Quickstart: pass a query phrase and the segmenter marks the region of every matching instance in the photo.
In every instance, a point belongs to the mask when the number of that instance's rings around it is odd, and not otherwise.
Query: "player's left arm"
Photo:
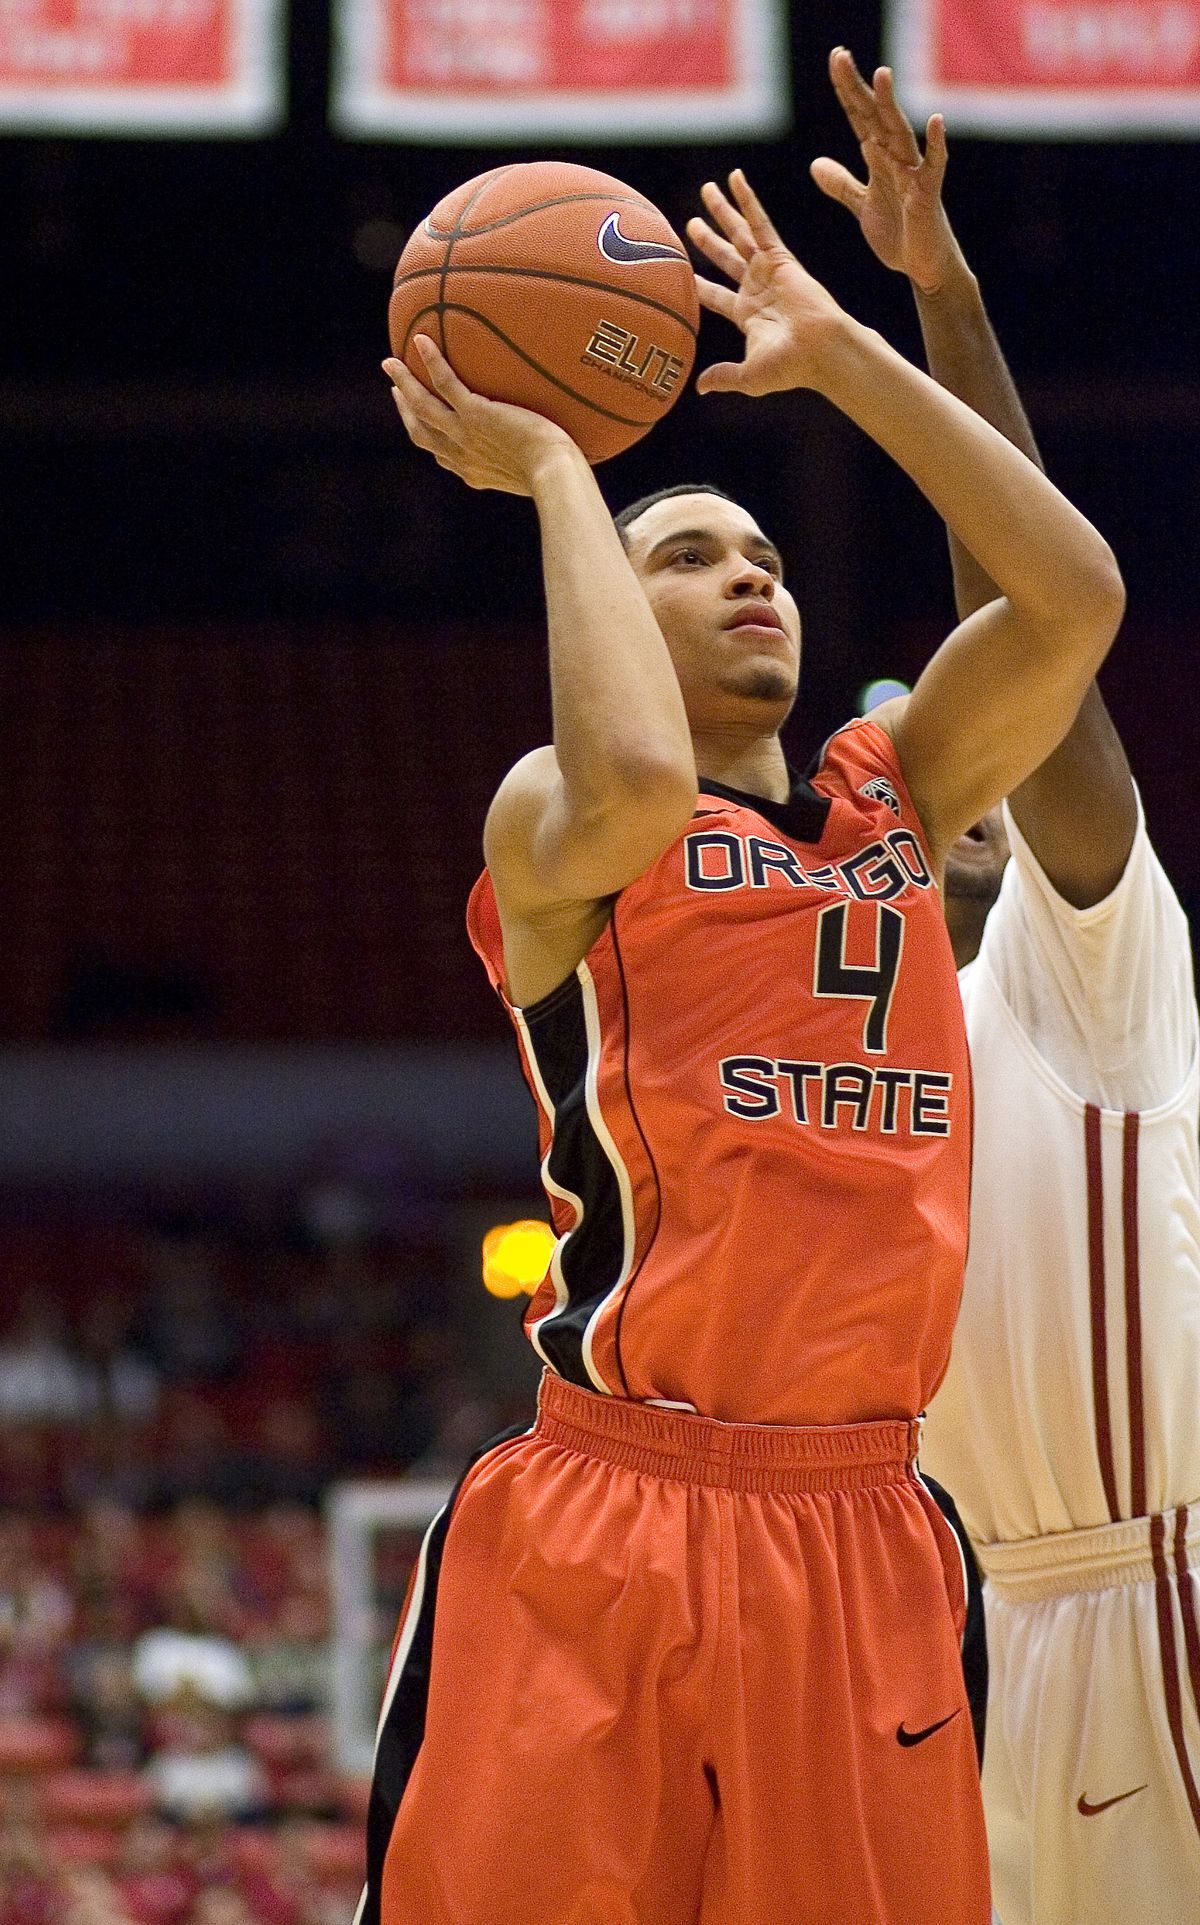
[[[891,70],[881,66],[868,84],[843,46],[830,55],[830,78],[861,151],[867,175],[865,182],[828,156],[813,161],[811,172],[820,189],[852,212],[868,245],[884,265],[907,276],[916,302],[930,373],[1044,470],[1040,451],[983,303],[981,292],[947,216],[943,195],[947,150],[944,120],[936,114],[927,123],[924,152],[894,94]],[[1013,816],[1037,862],[1059,895],[1077,909],[1092,907],[1109,895],[1123,875],[1137,829],[1137,804],[1130,767],[1095,680],[1062,744],[1008,797]],[[999,589],[951,530],[949,538],[957,611],[961,621],[996,598]]]
[[[745,336],[745,358],[705,369],[696,388],[759,395],[799,386],[813,387],[851,418],[905,470],[999,591],[947,636],[902,709],[884,719],[937,863],[960,834],[1036,769],[1064,738],[1119,625],[1125,597],[1115,558],[1101,536],[1028,458],[972,410],[847,315],[788,250],[743,177],[730,176],[732,202],[710,181],[702,194],[714,226],[694,219],[687,230],[697,246],[731,279],[732,289],[697,276],[701,304],[733,321]]]

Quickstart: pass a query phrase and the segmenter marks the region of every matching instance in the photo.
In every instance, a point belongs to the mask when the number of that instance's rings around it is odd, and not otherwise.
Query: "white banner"
[[[264,132],[282,120],[284,87],[283,0],[0,0],[0,130],[21,132],[50,131],[137,135]]]
[[[778,132],[790,123],[784,0],[335,0],[335,65],[331,109],[334,125],[350,135],[455,142],[540,138],[650,141]]]
[[[923,120],[931,111],[944,111],[950,130],[1023,136],[1088,138],[1181,136],[1200,128],[1200,0],[889,0],[887,56],[895,70],[898,92],[908,110]]]

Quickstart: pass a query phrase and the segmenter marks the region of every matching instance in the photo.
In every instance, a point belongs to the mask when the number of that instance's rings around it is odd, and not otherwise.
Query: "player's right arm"
[[[830,79],[862,152],[868,175],[865,183],[827,156],[814,161],[811,172],[819,188],[853,213],[870,248],[885,265],[906,275],[914,293],[931,375],[1013,443],[1037,467],[1044,468],[1034,435],[986,312],[979,288],[948,219],[941,192],[948,158],[942,116],[930,117],[923,154],[909,122],[895,98],[890,69],[880,68],[868,84],[845,47],[830,54]],[[1064,741],[1009,797],[1010,807],[1029,848],[1060,896],[1078,910],[1098,904],[1117,886],[1128,860],[1139,819],[1133,779],[1119,738],[1094,680]],[[949,539],[958,617],[963,621],[996,598],[999,588],[951,529]]]
[[[417,339],[436,392],[431,395],[398,361],[385,362],[409,436],[472,486],[530,495],[539,516],[547,608],[554,746],[536,750],[511,769],[492,803],[485,830],[485,852],[503,927],[508,992],[517,1005],[535,1002],[571,973],[606,924],[611,898],[649,866],[682,830],[696,805],[697,777],[687,716],[666,644],[582,452],[564,431],[537,414],[470,394],[427,337]]]

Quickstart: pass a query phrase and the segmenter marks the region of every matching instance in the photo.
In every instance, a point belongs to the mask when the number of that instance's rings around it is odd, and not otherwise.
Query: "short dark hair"
[[[708,494],[733,503],[733,497],[716,485],[708,482],[696,483],[681,483],[662,488],[629,504],[614,515],[613,520],[624,545],[628,546],[626,534],[631,524],[650,508],[661,501],[679,496],[695,494]]]

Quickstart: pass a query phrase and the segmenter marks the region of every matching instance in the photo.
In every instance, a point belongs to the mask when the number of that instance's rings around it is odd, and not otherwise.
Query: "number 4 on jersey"
[[[864,1047],[869,1053],[884,1054],[887,1048],[887,1023],[898,974],[904,934],[904,917],[897,911],[877,902],[840,903],[822,908],[818,918],[813,987],[815,996],[860,999],[871,1004],[864,1021]],[[875,917],[874,950],[875,960],[872,966],[848,965],[845,958],[848,914],[852,908],[860,916],[871,915]]]

